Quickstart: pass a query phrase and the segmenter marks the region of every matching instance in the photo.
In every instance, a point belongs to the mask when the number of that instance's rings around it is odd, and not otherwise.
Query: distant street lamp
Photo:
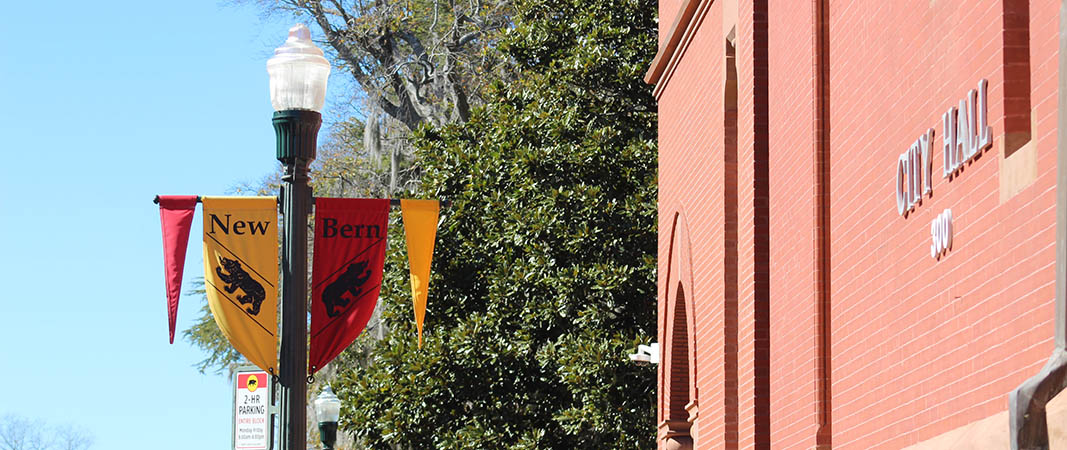
[[[281,189],[283,224],[281,289],[282,293],[282,319],[280,365],[281,423],[279,436],[282,450],[306,450],[307,348],[307,231],[312,197],[308,182],[308,166],[316,155],[317,137],[330,67],[321,50],[312,43],[309,30],[303,23],[291,27],[287,40],[267,62],[271,100],[274,109],[273,124],[277,138],[277,159],[285,165]]]
[[[319,426],[320,434],[324,450],[333,450],[336,439],[336,434],[338,425],[341,402],[338,398],[332,391],[330,387],[326,386],[314,402],[314,406],[316,413]]]

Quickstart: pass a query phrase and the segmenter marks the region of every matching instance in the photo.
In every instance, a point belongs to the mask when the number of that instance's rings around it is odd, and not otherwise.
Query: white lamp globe
[[[288,38],[284,44],[275,50],[275,55],[267,61],[267,69],[270,80],[270,91],[272,105],[275,111],[296,110],[309,110],[319,112],[323,109],[328,76],[330,72],[330,64],[323,56],[323,52],[311,40],[309,28],[302,24],[298,24],[289,29]]]
[[[327,422],[331,422],[335,423],[339,421],[339,417],[341,402],[329,386],[326,386],[314,402],[314,407],[320,423]]]

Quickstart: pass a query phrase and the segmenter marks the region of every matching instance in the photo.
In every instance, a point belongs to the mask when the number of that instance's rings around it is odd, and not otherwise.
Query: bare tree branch
[[[90,433],[82,429],[69,425],[51,426],[38,419],[29,419],[11,414],[0,417],[0,450],[85,450],[91,447],[94,440]]]
[[[479,53],[489,32],[497,30],[508,21],[507,0],[499,0],[495,7],[485,8],[480,0],[455,1],[425,0],[376,0],[372,2],[336,0],[276,0],[278,7],[295,13],[310,15],[322,31],[325,41],[339,65],[345,67],[359,86],[384,114],[398,121],[411,131],[423,123],[438,124],[468,120],[472,99],[477,103],[481,97],[476,91],[485,87],[478,82],[482,77]],[[441,34],[440,25],[445,25],[447,31]]]

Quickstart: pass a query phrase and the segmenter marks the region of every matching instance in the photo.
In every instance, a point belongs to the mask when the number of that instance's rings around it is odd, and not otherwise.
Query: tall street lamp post
[[[308,166],[316,155],[317,137],[330,67],[321,50],[313,44],[307,26],[299,24],[290,29],[288,39],[267,62],[272,105],[274,109],[273,124],[277,138],[277,159],[285,166],[281,190],[281,204],[283,220],[282,257],[281,265],[282,315],[280,366],[281,423],[279,436],[283,450],[305,450],[306,446],[307,306],[307,230],[312,198],[308,182]]]

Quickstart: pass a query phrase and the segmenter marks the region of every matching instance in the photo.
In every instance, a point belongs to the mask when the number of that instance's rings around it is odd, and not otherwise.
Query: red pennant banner
[[[173,345],[177,310],[179,301],[186,253],[191,226],[198,198],[197,196],[159,196],[160,213],[164,248],[165,275],[168,306],[169,334],[170,343]]]
[[[314,257],[312,275],[311,333],[309,363],[309,374],[313,374],[323,367],[350,345],[366,326],[377,303],[382,279],[390,204],[388,199],[349,199],[315,198]]]

